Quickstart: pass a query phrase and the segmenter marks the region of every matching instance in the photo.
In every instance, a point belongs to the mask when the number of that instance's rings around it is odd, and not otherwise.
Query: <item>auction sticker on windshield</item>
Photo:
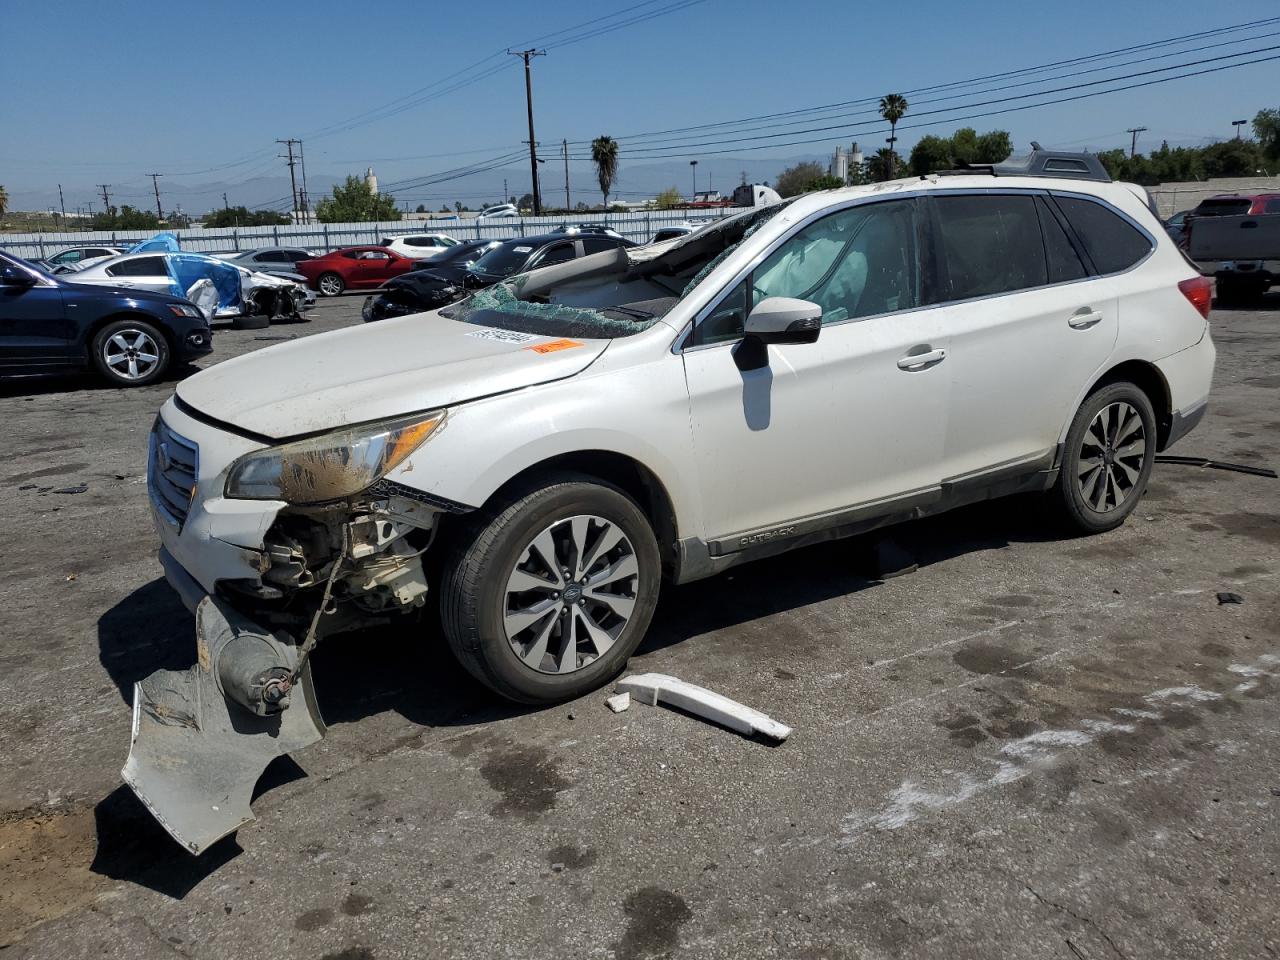
[[[533,341],[540,339],[539,335],[529,333],[491,328],[483,328],[464,334],[468,336],[508,343],[519,344],[527,344]]]
[[[534,344],[522,348],[541,354],[546,354],[583,346],[582,342],[570,339],[562,338],[547,342]]]

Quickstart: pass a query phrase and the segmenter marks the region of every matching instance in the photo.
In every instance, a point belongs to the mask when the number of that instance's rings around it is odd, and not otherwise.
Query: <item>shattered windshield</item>
[[[746,238],[789,205],[789,200],[718,221],[672,243],[625,248],[614,264],[602,264],[589,257],[582,273],[555,272],[533,270],[479,291],[440,312],[448,319],[505,330],[549,336],[611,339],[633,335],[647,329],[664,317]],[[537,245],[513,241],[496,248],[475,261],[472,272],[505,277],[524,268]]]
[[[658,319],[656,314],[629,305],[616,307],[590,308],[520,300],[506,282],[476,292],[465,300],[440,312],[447,318],[477,325],[518,332],[550,336],[612,339],[632,335],[648,328]]]

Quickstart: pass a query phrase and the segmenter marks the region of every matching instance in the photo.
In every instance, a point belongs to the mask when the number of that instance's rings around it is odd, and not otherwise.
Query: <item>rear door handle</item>
[[[1069,326],[1075,329],[1087,329],[1101,322],[1103,318],[1101,313],[1087,309],[1083,309],[1075,313],[1068,319]]]
[[[897,361],[898,368],[907,371],[913,372],[925,369],[941,362],[946,358],[946,351],[942,349],[935,349],[928,352],[908,355],[903,357]]]

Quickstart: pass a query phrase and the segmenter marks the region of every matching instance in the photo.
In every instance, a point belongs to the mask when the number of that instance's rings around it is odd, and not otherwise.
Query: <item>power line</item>
[[[1109,78],[1068,85],[1007,97],[958,105],[915,113],[913,117],[934,116],[983,106],[996,105],[1092,87],[1145,76],[1277,50],[1280,44],[1131,73]],[[786,132],[711,140],[672,147],[633,147],[628,153],[677,157],[689,155],[679,150],[731,144],[743,144],[761,140],[771,140],[800,134],[823,133],[824,137],[814,140],[803,140],[772,144],[772,146],[783,146],[817,142],[830,139],[838,130],[842,136],[871,129],[864,124],[852,129],[845,123]],[[1226,65],[1223,69],[1263,62],[1271,58]],[[1013,111],[1005,110],[950,119],[966,119]],[[1150,85],[1146,83],[1115,88],[1107,92],[1112,92]],[[759,147],[738,147],[743,150],[764,148],[771,144],[765,144]],[[920,125],[915,124],[900,127],[906,130]],[[1186,76],[1196,76],[1202,73],[1193,73]],[[1214,69],[1201,72],[1218,72]]]

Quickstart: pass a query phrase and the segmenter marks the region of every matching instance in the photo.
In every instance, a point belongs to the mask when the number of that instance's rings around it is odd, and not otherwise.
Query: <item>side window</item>
[[[343,257],[348,259],[357,260],[363,258],[363,251],[355,250],[344,252]]]
[[[1049,283],[1056,283],[1085,278],[1087,274],[1086,268],[1074,248],[1067,234],[1043,198],[1037,198],[1036,204],[1043,236]]]
[[[956,300],[1000,294],[1044,285],[1047,281],[1045,251],[1035,206],[1035,197],[1031,195],[966,195],[936,197],[934,201],[937,216],[938,238],[945,259],[949,284],[945,299]]]
[[[792,297],[816,302],[822,307],[824,324],[910,309],[920,304],[920,286],[913,204],[905,200],[866,204],[834,213],[809,225],[782,243],[753,273],[738,284],[696,328],[691,344],[705,344],[738,339],[743,335],[746,316],[759,301],[772,296]]]
[[[567,262],[575,258],[575,251],[572,243],[560,243],[547,248],[535,258],[536,262],[530,265],[536,267],[543,267],[555,264]]]
[[[1099,273],[1108,274],[1127,269],[1147,255],[1152,250],[1152,243],[1147,237],[1121,217],[1100,203],[1076,197],[1055,196],[1057,202]]]
[[[813,301],[822,307],[824,324],[908,309],[919,305],[919,272],[916,252],[913,204],[905,200],[861,205],[834,213],[809,225],[783,243],[752,274],[752,306],[769,296],[791,297]]]
[[[63,264],[77,262],[83,257],[82,251],[78,250],[68,250],[53,257],[50,262],[56,264]]]
[[[282,251],[268,251],[259,255],[256,259],[261,262],[274,263],[287,262],[287,257]]]
[[[1280,213],[1280,198],[1275,199],[1271,199],[1266,202],[1263,212],[1267,214],[1276,213]]]
[[[123,261],[109,268],[106,272],[111,276],[144,276],[148,277],[163,276],[167,274],[163,259],[159,257],[142,257]]]
[[[587,236],[582,239],[585,255],[618,249],[620,245],[615,238],[603,236]]]

